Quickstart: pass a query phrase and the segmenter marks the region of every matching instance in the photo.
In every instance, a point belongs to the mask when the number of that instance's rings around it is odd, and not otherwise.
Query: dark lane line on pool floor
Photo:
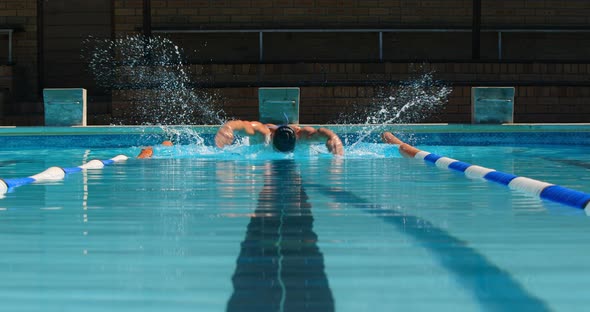
[[[531,294],[508,273],[494,264],[483,255],[473,248],[469,247],[467,243],[459,239],[428,221],[418,217],[393,211],[387,210],[390,215],[383,216],[383,207],[372,203],[358,196],[351,192],[318,184],[304,184],[309,189],[314,189],[331,198],[338,204],[349,204],[376,216],[393,225],[402,232],[409,235],[434,254],[441,264],[452,273],[456,278],[467,290],[471,291],[484,310],[489,311],[547,311],[551,310],[544,301]]]
[[[555,162],[567,165],[579,167],[590,170],[590,162],[582,161],[583,160],[567,159],[563,159],[547,157],[538,157],[540,158],[548,161]]]
[[[259,195],[257,207],[248,225],[232,279],[234,290],[227,304],[227,311],[308,311],[327,312],[334,311],[334,301],[324,269],[324,258],[317,244],[318,238],[313,229],[313,216],[311,207],[295,162],[291,160],[276,160],[270,162],[265,174],[265,184]]]

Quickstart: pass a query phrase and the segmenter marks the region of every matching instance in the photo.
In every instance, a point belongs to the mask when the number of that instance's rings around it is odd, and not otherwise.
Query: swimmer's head
[[[286,152],[291,152],[294,150],[296,141],[296,133],[291,127],[283,125],[278,127],[274,132],[273,137],[273,147],[278,151],[288,153]]]

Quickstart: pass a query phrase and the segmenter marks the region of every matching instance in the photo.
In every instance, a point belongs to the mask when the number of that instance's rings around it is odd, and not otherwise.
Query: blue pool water
[[[459,173],[398,156],[397,148],[370,140],[346,148],[346,156],[340,160],[326,153],[325,147],[299,148],[294,155],[284,156],[256,146],[233,146],[221,152],[209,145],[210,137],[170,148],[156,147],[154,159],[131,159],[105,167],[69,175],[62,181],[25,185],[10,191],[0,203],[0,311],[451,311],[579,311],[590,303],[583,290],[590,288],[590,254],[586,247],[590,237],[590,224],[584,211],[544,200],[483,180],[472,180]],[[438,140],[449,135],[407,135],[421,150],[590,193],[590,144],[565,145],[562,141],[548,142],[519,141],[518,134],[493,134],[512,139],[512,144],[487,145],[486,135],[461,136],[471,143]],[[28,177],[52,166],[74,167],[93,159],[107,159],[119,154],[136,156],[145,141],[112,139],[110,147],[99,144],[101,137],[93,136],[74,144],[65,138],[22,137],[19,145],[0,147],[0,178]],[[567,134],[575,142],[587,141],[587,134]],[[161,139],[141,137],[147,141]]]

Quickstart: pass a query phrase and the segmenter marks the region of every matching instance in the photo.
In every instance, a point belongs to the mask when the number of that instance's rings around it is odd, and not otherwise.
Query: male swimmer
[[[233,143],[236,133],[238,133],[249,136],[255,141],[262,141],[266,144],[272,143],[273,148],[278,152],[288,153],[293,151],[298,141],[319,142],[325,140],[325,145],[332,154],[342,156],[344,152],[343,144],[339,137],[332,131],[325,128],[316,129],[308,126],[301,127],[297,125],[284,125],[278,126],[271,124],[263,124],[257,121],[251,121],[233,120],[227,122],[219,128],[215,136],[215,143],[217,147],[222,148]],[[149,158],[153,156],[153,147],[145,147],[136,158]],[[168,146],[172,145],[171,141],[166,141],[161,144]]]
[[[217,147],[222,148],[227,145],[231,145],[235,137],[235,132],[239,132],[259,140],[261,139],[266,143],[272,142],[273,148],[277,151],[287,153],[293,151],[297,142],[302,141],[312,142],[316,141],[320,142],[325,140],[325,145],[332,154],[342,156],[344,152],[342,141],[333,131],[323,128],[316,129],[308,126],[301,127],[297,125],[284,125],[278,126],[271,124],[263,124],[257,121],[252,121],[232,120],[224,124],[218,131],[215,137],[215,143]]]

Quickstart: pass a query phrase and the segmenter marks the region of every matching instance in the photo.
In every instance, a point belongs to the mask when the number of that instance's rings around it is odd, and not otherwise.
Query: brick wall
[[[430,116],[422,122],[471,123],[471,86],[515,86],[515,122],[590,122],[590,64],[511,64],[489,63],[439,63],[417,65],[408,63],[338,64],[313,63],[309,64],[225,64],[192,65],[189,69],[201,90],[211,95],[230,118],[258,119],[257,86],[301,86],[301,123],[325,123],[336,122],[341,114],[355,114],[355,109],[375,103],[392,94],[382,91],[389,82],[394,83],[408,81],[420,76],[422,72],[433,72],[434,78],[454,88],[448,104],[439,112]],[[137,105],[130,102],[127,91],[120,91],[112,105],[119,113],[117,122],[134,123],[133,119],[126,119],[123,113]],[[240,85],[245,87],[214,87],[225,85],[231,86]]]
[[[434,0],[424,1],[392,0],[388,1],[376,0],[229,0],[219,1],[197,0],[153,0],[151,4],[152,8],[152,20],[154,27],[203,26],[207,28],[240,27],[309,27],[329,25],[333,27],[349,26],[354,27],[361,25],[374,27],[404,25],[471,26],[472,0]],[[482,0],[482,25],[491,27],[500,25],[521,26],[553,26],[576,25],[587,26],[590,21],[590,5],[589,1],[571,0],[562,1],[554,0]],[[136,10],[141,8],[141,1],[116,0],[121,4],[120,8]],[[136,12],[120,11],[121,15],[134,16]],[[129,24],[142,24],[130,20]]]
[[[559,26],[588,26],[590,23],[590,1],[584,1],[568,0],[570,1],[550,0],[541,1],[537,0],[513,1],[501,0],[482,0],[482,26],[509,26],[513,27],[524,26],[538,26],[542,27]]]
[[[138,33],[138,31],[143,25],[143,0],[114,0],[114,31],[117,37],[121,37],[129,34]],[[155,3],[158,1],[151,0]]]
[[[0,90],[5,90],[10,91],[14,88],[13,77],[13,66],[9,65],[0,65]]]
[[[257,115],[256,87],[276,85],[302,86],[302,122],[317,123],[333,121],[342,111],[348,111],[355,105],[364,105],[374,100],[376,89],[388,82],[407,79],[413,70],[408,60],[424,63],[425,70],[435,70],[437,78],[454,85],[449,104],[441,114],[427,121],[470,122],[469,87],[477,85],[517,85],[516,122],[589,122],[588,109],[589,63],[590,39],[587,33],[559,34],[504,33],[502,50],[504,62],[498,61],[498,33],[483,31],[481,39],[481,56],[484,62],[471,62],[471,35],[467,33],[384,33],[383,38],[383,63],[378,63],[378,34],[266,34],[264,42],[264,64],[259,64],[258,34],[183,34],[169,35],[185,52],[192,65],[194,80],[234,117],[254,119]],[[457,27],[470,28],[471,22],[472,0],[231,0],[151,0],[152,28],[225,29],[250,28],[349,28]],[[482,28],[507,27],[550,27],[590,26],[590,1],[570,0],[559,1],[545,0],[482,0]],[[20,99],[18,114],[41,112],[28,110],[26,102],[39,101],[37,86],[37,0],[2,0],[0,4],[0,26],[19,26],[24,30],[15,34],[13,79],[16,94]],[[113,0],[113,32],[117,38],[143,31],[143,0]],[[89,116],[89,123],[105,123],[125,117],[116,108],[125,108],[125,95],[116,94],[113,105],[114,119],[105,114]],[[46,46],[58,43],[45,41]],[[90,7],[90,2],[79,3]]]
[[[457,63],[391,63],[310,63],[288,64],[198,64],[190,65],[189,69],[195,82],[201,85],[231,85],[240,84],[289,85],[293,84],[304,85],[312,83],[319,84],[381,84],[403,80],[407,80],[421,73],[435,72],[436,79],[455,84],[500,84],[504,82],[525,85],[576,84],[590,85],[590,64],[586,63],[557,64],[553,63]]]
[[[394,0],[388,1],[366,0],[256,0],[196,1],[162,0],[152,2],[153,26],[167,26],[203,25],[208,27],[309,27],[330,25],[332,27],[356,27],[360,25],[376,27],[387,25],[401,25],[405,24],[420,25],[470,25],[471,0],[410,1]]]
[[[37,98],[37,44],[37,0],[3,0],[0,4],[0,28],[11,27],[15,27],[19,29],[13,35],[13,73],[14,87],[12,96],[19,99],[29,100]]]
[[[12,91],[13,85],[13,77],[12,66],[6,65],[0,65],[0,118],[3,118],[7,111],[7,104],[9,100],[10,95],[10,91]]]
[[[151,0],[152,27],[156,29],[175,28],[197,29],[280,28],[446,28],[470,28],[472,21],[472,0],[391,1],[353,0],[235,0],[215,1]],[[482,0],[482,28],[554,28],[578,26],[590,27],[590,2],[577,0],[561,1],[522,0],[511,1]],[[333,59],[345,50],[347,59],[364,61],[377,59],[377,34],[285,34],[277,33],[265,35],[265,62],[298,61],[317,61]],[[384,49],[383,56],[385,60],[448,60],[469,59],[471,52],[471,33],[385,33],[383,40]],[[522,60],[574,60],[587,59],[590,54],[590,42],[588,33],[551,34],[543,33],[503,33],[503,59]],[[183,47],[189,59],[196,62],[252,62],[258,59],[258,34],[175,34],[170,36]],[[140,31],[142,24],[142,1],[132,0],[116,0],[116,30],[119,35]],[[498,32],[483,32],[481,40],[482,59],[498,59]]]
[[[564,86],[531,87],[527,86],[516,86],[514,119],[515,123],[533,123],[590,122],[590,88],[586,87]],[[379,87],[365,86],[360,87],[350,86],[343,87],[301,87],[301,123],[319,123],[336,122],[342,114],[347,115],[354,114],[353,105],[369,104],[380,100]],[[440,111],[435,112],[422,122],[471,123],[471,86],[454,86],[447,105]],[[256,120],[258,116],[258,106],[256,90],[251,88],[216,89],[215,92],[222,94],[225,100],[223,104],[230,116],[236,116],[240,118]]]
[[[547,86],[543,87],[527,86],[516,86],[514,113],[514,123],[586,123],[590,122],[590,88],[575,86]],[[358,113],[354,110],[355,105],[368,105],[382,100],[380,93],[381,87],[369,86],[342,86],[340,87],[301,87],[300,122],[310,124],[338,123],[341,116],[351,116]],[[257,88],[243,87],[241,88],[212,88],[205,91],[216,95],[217,103],[227,114],[231,118],[250,120],[258,120],[258,107]],[[471,123],[471,86],[453,86],[453,90],[449,97],[449,101],[442,109],[434,112],[420,122]],[[117,96],[113,105],[118,112],[111,121],[115,123],[132,124],[138,123],[128,109],[134,104],[130,103],[123,92]]]

